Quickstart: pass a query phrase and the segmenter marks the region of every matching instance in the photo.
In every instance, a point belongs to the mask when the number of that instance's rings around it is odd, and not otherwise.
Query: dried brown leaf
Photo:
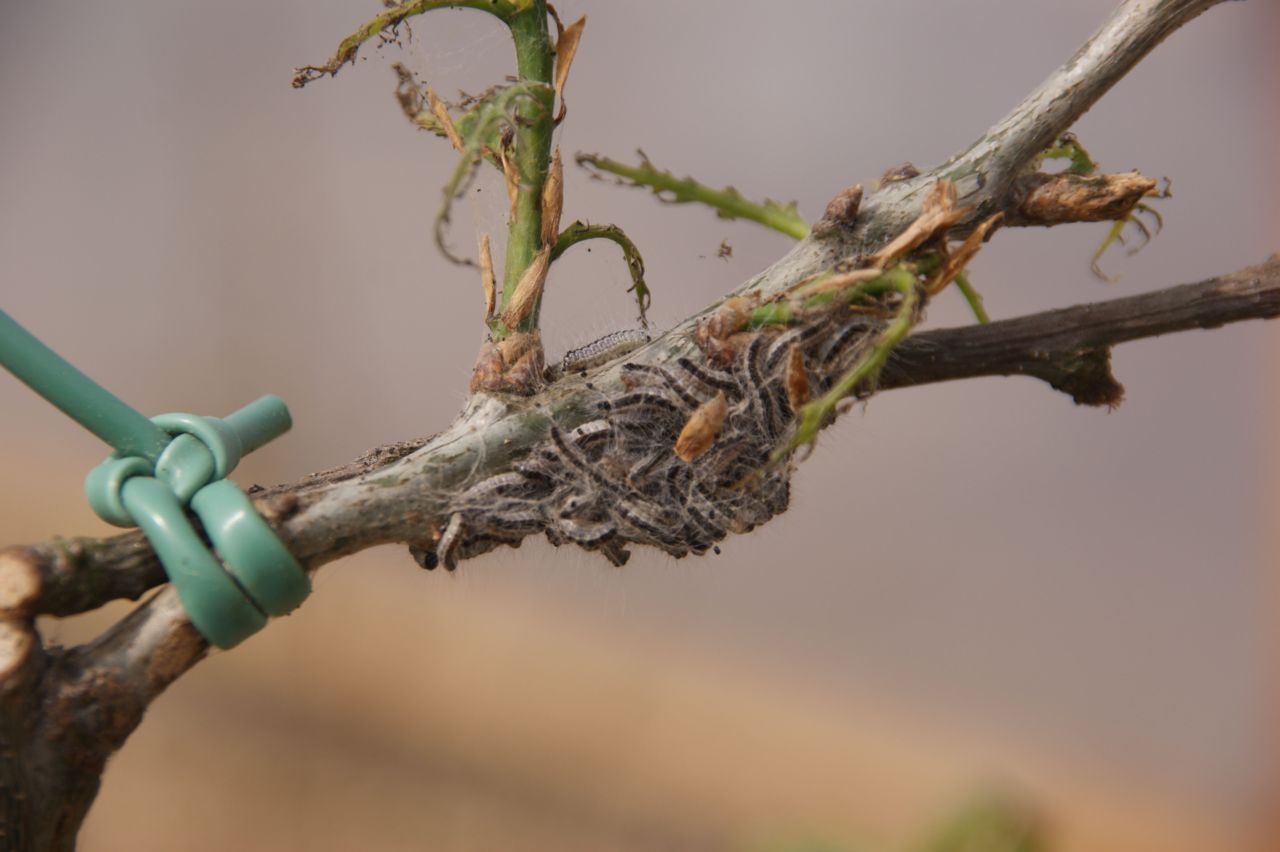
[[[555,95],[560,104],[559,111],[555,120],[558,125],[564,118],[566,111],[563,95],[565,85],[586,21],[585,15],[572,24],[565,28],[558,38],[555,49],[556,53],[554,75],[554,83]]]
[[[552,3],[548,2],[546,5],[546,9],[556,26],[557,32],[557,40],[564,31],[564,26],[556,8]]]
[[[941,236],[969,212],[969,208],[957,206],[956,190],[951,180],[943,178],[933,185],[923,201],[921,214],[897,238],[867,259],[870,265],[882,270],[891,265],[906,254],[932,238]]]
[[[914,178],[920,175],[919,169],[909,162],[903,162],[886,170],[879,179],[876,184],[876,189],[887,184]]]
[[[938,293],[951,283],[959,273],[963,271],[980,249],[988,233],[1003,217],[1003,213],[996,213],[979,224],[959,247],[951,250],[940,270],[928,284],[926,288],[931,295]]]
[[[508,304],[504,307],[501,317],[504,324],[511,330],[515,330],[523,320],[530,315],[542,293],[549,265],[551,246],[544,246],[538,253],[522,275]]]
[[[1014,195],[1017,200],[1010,211],[1008,224],[1022,226],[1047,226],[1075,222],[1118,221],[1130,215],[1143,197],[1156,192],[1157,181],[1137,173],[1080,175],[1065,173],[1048,174],[1035,173],[1024,176],[1014,185]]]
[[[464,147],[463,143],[445,104],[436,94],[433,89],[427,87],[426,92],[430,112],[440,121],[446,136],[456,151],[462,151]]]
[[[486,341],[479,351],[470,382],[470,392],[475,393],[481,391],[496,391],[501,389],[504,370],[501,353],[497,344],[492,341]]]
[[[515,163],[507,155],[505,145],[499,152],[507,193],[509,198],[509,220],[515,220],[519,186],[519,174]]]
[[[829,202],[822,218],[813,226],[813,233],[818,236],[831,233],[841,227],[850,227],[855,223],[863,196],[863,187],[859,184],[855,184],[841,191]]]
[[[699,322],[698,330],[700,335],[719,339],[723,339],[745,327],[756,305],[756,300],[744,297],[733,297],[728,299],[709,316]]]
[[[802,348],[793,345],[789,351],[784,378],[786,392],[789,404],[793,412],[799,412],[800,408],[811,399],[811,391],[808,374],[805,367]]]
[[[549,172],[543,188],[541,218],[541,245],[553,247],[558,237],[564,198],[563,187],[563,166],[559,146],[555,150]]]
[[[478,392],[532,394],[544,386],[545,359],[540,335],[536,330],[532,332],[516,332],[496,342],[488,341],[482,347],[473,372],[470,388],[473,393]]]
[[[722,429],[728,410],[726,395],[721,390],[716,396],[700,405],[689,418],[679,435],[675,444],[674,451],[681,459],[687,462],[695,460],[709,449]]]
[[[529,332],[517,332],[507,336],[497,343],[504,367],[508,368],[513,365],[532,349],[541,349],[540,333],[536,330]]]
[[[490,238],[487,233],[480,236],[479,262],[484,292],[485,304],[484,322],[488,323],[492,319],[496,304],[496,279],[491,251]]]
[[[529,394],[535,393],[544,383],[545,362],[540,352],[530,352],[520,358],[509,370],[506,377],[507,392]]]
[[[710,364],[723,367],[730,365],[733,361],[738,349],[738,342],[732,339],[743,335],[733,335],[729,340],[707,337],[695,334],[695,342],[700,348]]]

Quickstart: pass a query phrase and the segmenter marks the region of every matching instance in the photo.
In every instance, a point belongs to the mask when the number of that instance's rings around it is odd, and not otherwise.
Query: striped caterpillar
[[[602,365],[632,352],[651,341],[649,334],[644,329],[627,329],[613,332],[584,345],[570,350],[564,355],[558,367],[550,369],[551,379],[576,371],[586,370]]]
[[[421,564],[430,567],[442,562],[446,567],[504,544],[518,546],[525,536],[542,532],[554,545],[571,544],[600,553],[617,566],[628,561],[630,544],[651,545],[675,557],[704,553],[731,532],[746,532],[788,508],[790,469],[785,465],[766,467],[772,451],[787,435],[796,412],[787,390],[788,362],[802,363],[806,379],[822,390],[847,367],[883,325],[866,315],[846,314],[818,318],[788,329],[763,329],[744,337],[725,369],[684,358],[666,364],[624,363],[621,369],[623,389],[597,403],[596,417],[568,431],[552,425],[548,437],[508,471],[475,483],[450,501],[450,521],[431,550],[413,549]],[[706,451],[687,461],[672,451],[679,434],[695,409],[722,393],[728,408],[718,435]],[[566,355],[560,372],[586,369],[613,360],[648,341],[643,331],[614,332]]]

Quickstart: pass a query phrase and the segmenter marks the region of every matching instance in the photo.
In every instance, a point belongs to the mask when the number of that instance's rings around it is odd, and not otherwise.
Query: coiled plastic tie
[[[51,350],[0,309],[0,363],[39,394],[115,449],[115,453],[87,475],[85,488],[90,505],[105,522],[124,527],[139,526],[157,554],[194,627],[215,647],[231,648],[262,628],[270,617],[290,613],[310,592],[309,578],[238,486],[225,478],[244,456],[288,431],[292,424],[286,404],[276,396],[264,396],[223,419],[178,413],[147,419]],[[216,556],[195,531],[184,508],[189,507],[199,518]]]

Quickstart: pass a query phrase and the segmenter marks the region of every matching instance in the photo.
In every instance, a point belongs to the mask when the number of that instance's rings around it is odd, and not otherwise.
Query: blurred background
[[[1279,326],[1253,323],[1126,345],[1114,353],[1128,399],[1116,412],[1083,409],[1031,379],[992,379],[885,393],[823,435],[816,457],[798,472],[792,510],[756,533],[727,540],[721,556],[677,562],[647,551],[616,571],[601,558],[536,542],[465,564],[455,576],[420,571],[401,547],[364,552],[320,571],[311,601],[232,653],[217,653],[169,689],[111,765],[83,836],[84,850],[643,850],[905,849],[969,802],[1009,797],[1036,813],[1052,850],[1271,850],[1280,846],[1276,621],[1280,456],[1277,452]],[[280,393],[294,411],[295,431],[246,461],[235,478],[271,485],[349,460],[375,445],[439,431],[459,409],[482,330],[480,289],[472,272],[443,263],[428,234],[453,157],[444,143],[409,127],[394,100],[391,61],[402,60],[446,96],[479,91],[514,70],[506,31],[482,13],[446,10],[415,20],[403,49],[367,47],[337,78],[292,91],[291,68],[325,60],[341,38],[381,8],[376,2],[124,2],[71,5],[0,0],[0,294],[5,310],[141,410],[226,413],[264,392]],[[558,144],[630,160],[639,146],[660,166],[753,196],[793,200],[812,221],[836,191],[907,159],[927,167],[971,141],[1071,54],[1111,11],[1115,0],[614,3],[558,0],[565,22],[589,13]],[[1106,225],[1000,233],[970,270],[995,318],[1203,279],[1258,262],[1280,247],[1278,6],[1258,1],[1217,7],[1165,43],[1075,128],[1102,167],[1173,178],[1164,233],[1136,257],[1107,254],[1108,285],[1087,270]],[[785,253],[788,238],[593,180],[569,167],[565,217],[621,224],[645,254],[657,328],[669,327]],[[109,531],[84,504],[80,482],[105,449],[9,377],[0,377],[0,544]],[[635,321],[625,268],[611,246],[576,249],[554,268],[544,318],[550,356]],[[501,235],[506,195],[487,175],[455,210],[452,245],[471,252],[478,227]],[[129,609],[44,625],[50,641],[82,642]],[[960,298],[948,292],[930,310],[933,325],[969,322]]]

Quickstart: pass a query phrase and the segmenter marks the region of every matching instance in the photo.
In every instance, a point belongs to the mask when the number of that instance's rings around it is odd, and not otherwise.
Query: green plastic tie
[[[7,312],[0,310],[0,360],[8,370],[43,397],[123,455],[139,456],[154,464],[169,441],[169,436],[145,417],[95,382],[45,345],[9,316]]]
[[[292,424],[286,404],[276,396],[264,396],[223,419],[186,414],[166,414],[149,420],[67,362],[0,309],[0,362],[23,382],[117,451],[86,477],[86,494],[96,513],[111,524],[140,527],[153,546],[193,625],[212,645],[228,649],[264,627],[269,616],[284,615],[296,608],[310,592],[309,578],[237,485],[225,479],[242,457],[288,431]],[[195,531],[184,509],[189,506],[199,518],[220,562]]]

